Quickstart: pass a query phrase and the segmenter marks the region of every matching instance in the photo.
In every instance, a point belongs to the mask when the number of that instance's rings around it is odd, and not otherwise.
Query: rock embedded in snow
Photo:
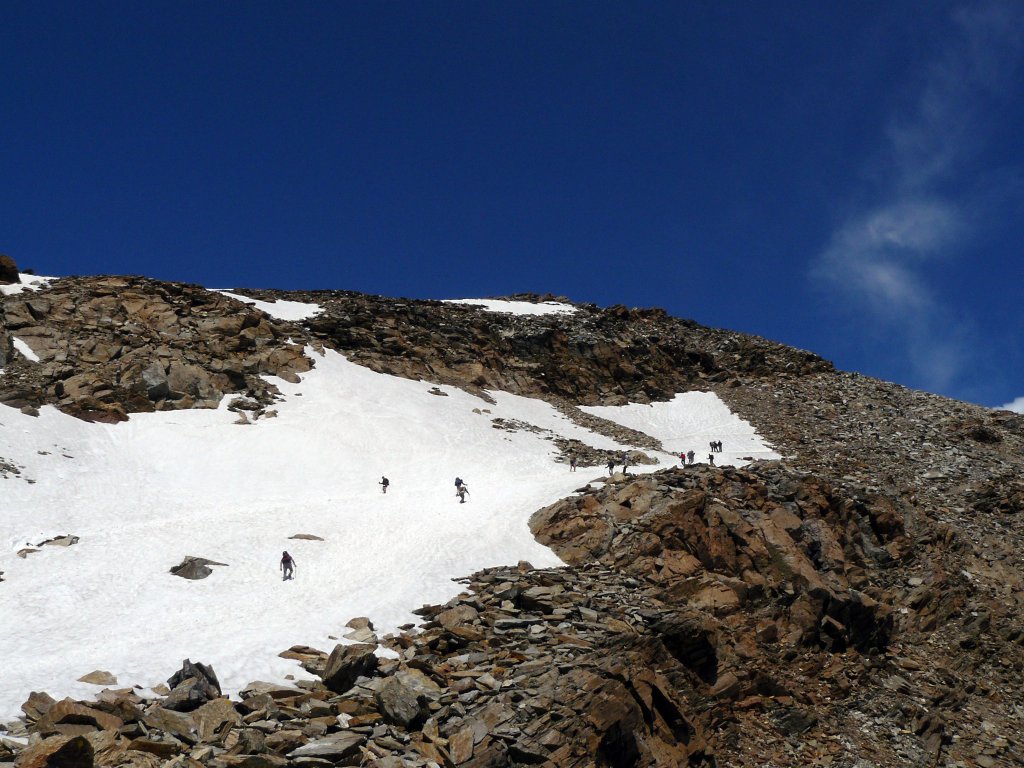
[[[38,547],[45,546],[55,546],[68,547],[78,543],[80,540],[78,536],[70,535],[66,534],[48,539],[38,543],[32,546]]]
[[[208,566],[226,566],[227,564],[200,557],[190,556],[186,556],[177,566],[174,566],[168,571],[172,574],[190,580],[197,580],[204,579],[211,575],[214,571]]]
[[[117,677],[106,671],[97,670],[78,678],[78,682],[83,682],[94,685],[110,686],[117,684]]]

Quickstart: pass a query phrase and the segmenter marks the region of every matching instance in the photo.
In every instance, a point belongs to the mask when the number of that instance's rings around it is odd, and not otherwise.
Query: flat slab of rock
[[[318,541],[324,541],[324,538],[311,534],[299,533],[289,537],[289,539],[307,540]]]
[[[335,761],[356,754],[365,740],[365,736],[361,734],[352,732],[340,732],[318,740],[312,741],[288,753],[287,757],[293,759],[304,757],[318,757]]]

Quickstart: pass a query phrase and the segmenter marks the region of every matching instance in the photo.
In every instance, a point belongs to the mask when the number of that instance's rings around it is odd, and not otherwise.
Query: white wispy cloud
[[[1000,407],[1002,409],[1024,414],[1024,396],[1020,396],[1011,402]]]
[[[873,204],[856,209],[841,222],[811,267],[812,278],[830,287],[847,308],[867,310],[872,321],[887,326],[889,343],[895,340],[902,344],[917,374],[931,387],[941,389],[962,370],[971,354],[966,332],[951,325],[947,318],[963,315],[942,303],[930,277],[937,264],[953,255],[973,231],[971,199],[942,192],[967,178],[971,160],[984,144],[984,117],[990,100],[1011,86],[1024,48],[1024,5],[1007,2],[988,2],[960,8],[952,17],[955,33],[942,48],[943,52],[922,69],[918,87],[907,108],[890,116],[881,134],[883,139],[876,156],[864,160],[874,168],[872,176],[880,182]]]

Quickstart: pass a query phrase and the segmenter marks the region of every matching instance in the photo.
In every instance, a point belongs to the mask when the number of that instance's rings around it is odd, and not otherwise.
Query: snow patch
[[[750,424],[732,413],[726,405],[716,394],[709,392],[689,392],[677,394],[671,401],[646,404],[631,403],[623,406],[580,406],[582,411],[645,433],[661,441],[663,448],[677,457],[681,453],[694,450],[696,462],[705,463],[710,450],[709,442],[717,440],[723,441],[723,452],[714,454],[715,465],[741,466],[748,463],[747,459],[780,459],[781,455],[772,450]]]
[[[568,314],[576,312],[576,308],[569,304],[551,301],[538,303],[522,301],[490,299],[452,299],[445,302],[470,305],[482,307],[485,311],[518,315],[537,315]]]
[[[253,306],[274,318],[287,321],[300,321],[308,319],[324,311],[322,307],[316,304],[281,300],[274,302],[263,301],[237,294],[224,290],[216,290],[215,292]]]
[[[19,276],[19,282],[8,285],[0,285],[0,295],[7,296],[15,295],[27,290],[34,291],[46,286],[51,282],[59,278],[53,277],[48,277],[32,275],[21,273]]]
[[[28,344],[21,339],[16,337],[12,337],[13,347],[27,359],[33,362],[39,362],[40,360],[39,356],[34,352]]]

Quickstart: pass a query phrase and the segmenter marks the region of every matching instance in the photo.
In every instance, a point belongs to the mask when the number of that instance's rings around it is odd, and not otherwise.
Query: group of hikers
[[[708,462],[711,467],[715,465],[713,454],[722,452],[722,441],[718,440],[709,442],[709,447],[711,452],[708,456]],[[695,461],[695,453],[692,449],[686,452],[681,452],[679,456],[682,466],[693,465]]]
[[[616,462],[616,457],[614,453],[609,453],[606,465],[607,470],[610,475],[614,473],[614,468],[618,463],[622,463],[622,470],[623,474],[628,474],[628,470],[630,463],[630,457],[629,453],[622,453],[620,462]],[[695,462],[695,453],[692,449],[679,454],[680,461],[683,466],[693,465]],[[714,467],[714,453],[722,451],[722,441],[718,441],[713,441],[709,443],[711,452],[708,457],[708,463]],[[578,458],[575,452],[570,452],[569,457],[569,465],[571,473],[577,471],[578,462]]]
[[[293,579],[296,568],[296,563],[293,557],[287,551],[283,551],[279,566],[282,573],[283,580],[289,580]],[[469,494],[468,485],[459,477],[455,477],[456,496],[459,500],[459,503],[465,503],[466,498]],[[382,476],[379,484],[382,489],[382,493],[386,494],[391,481],[385,476]]]
[[[455,480],[456,495],[459,499],[461,503],[465,503],[465,497],[469,494],[468,487],[460,477],[456,477]],[[389,479],[385,476],[382,476],[381,480],[378,484],[382,487],[382,494],[386,494],[390,483]]]
[[[469,494],[468,487],[460,477],[456,477],[455,480],[456,495],[459,499],[461,503],[465,503],[465,497]],[[378,484],[382,487],[382,493],[386,494],[390,483],[389,479],[385,476],[382,476],[381,480]],[[573,459],[574,464],[573,469],[575,469],[575,459]]]
[[[280,561],[280,569],[283,575],[283,580],[289,580],[293,578],[296,567],[295,559],[285,550]],[[614,467],[621,462],[623,474],[627,474],[630,463],[630,455],[625,451],[621,456],[621,461],[617,462],[615,454],[609,452],[607,466],[609,475],[614,474]],[[459,504],[464,504],[469,493],[468,487],[461,477],[456,477],[454,483]],[[678,454],[683,466],[694,464],[695,454],[693,450]],[[714,466],[714,452],[722,452],[722,441],[711,441],[710,446],[712,452],[708,457],[710,466]],[[569,454],[570,471],[576,472],[578,464],[578,458],[575,452]],[[379,484],[383,494],[387,493],[390,482],[386,476],[382,476]]]

